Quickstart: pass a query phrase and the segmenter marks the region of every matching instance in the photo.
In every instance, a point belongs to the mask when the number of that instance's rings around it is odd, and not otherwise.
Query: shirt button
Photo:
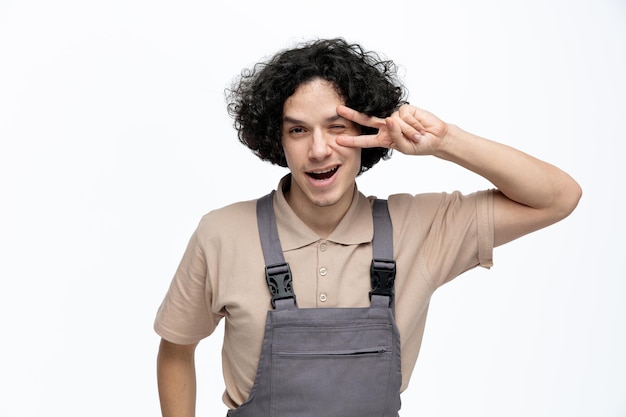
[[[327,250],[327,244],[325,243],[321,243],[320,246],[320,251],[324,252],[325,251]]]
[[[327,269],[324,267],[323,267],[319,269],[319,274],[322,276],[326,276],[327,274]]]
[[[320,301],[322,302],[326,302],[327,300],[327,294],[325,293],[321,293],[319,297]]]

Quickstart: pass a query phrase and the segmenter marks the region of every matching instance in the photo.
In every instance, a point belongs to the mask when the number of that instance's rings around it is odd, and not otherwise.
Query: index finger
[[[369,116],[343,105],[339,105],[337,108],[338,115],[346,119],[354,122],[362,126],[365,126],[373,128],[378,128],[385,123],[384,119],[379,118],[374,116]]]

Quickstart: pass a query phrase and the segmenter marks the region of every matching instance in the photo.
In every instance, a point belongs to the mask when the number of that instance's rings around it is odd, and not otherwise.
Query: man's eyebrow
[[[289,116],[283,116],[283,121],[284,123],[297,124],[307,124],[304,121],[293,118]],[[348,122],[348,120],[341,116],[337,114],[332,116],[331,116],[326,119],[325,120],[326,123],[330,123],[335,122],[341,120]]]
[[[292,118],[288,116],[283,116],[283,121],[284,123],[297,124],[303,124],[303,122],[294,118]]]

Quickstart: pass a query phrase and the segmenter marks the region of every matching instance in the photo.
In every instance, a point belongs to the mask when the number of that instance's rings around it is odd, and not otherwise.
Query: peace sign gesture
[[[377,147],[391,148],[410,155],[433,155],[439,148],[448,131],[447,125],[431,113],[411,105],[403,105],[400,109],[387,118],[381,118],[369,116],[345,106],[338,106],[337,111],[339,115],[360,125],[378,129],[378,133],[371,135],[349,136],[338,136],[337,141],[341,146],[366,148]]]

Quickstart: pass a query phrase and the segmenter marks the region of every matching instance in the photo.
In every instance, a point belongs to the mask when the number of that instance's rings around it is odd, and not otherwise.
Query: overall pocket
[[[288,327],[275,329],[272,351],[272,365],[271,378],[272,384],[271,417],[310,417],[314,415],[333,417],[341,416],[350,417],[380,416],[384,414],[391,365],[393,332],[391,325],[378,324],[374,325],[313,327]]]

